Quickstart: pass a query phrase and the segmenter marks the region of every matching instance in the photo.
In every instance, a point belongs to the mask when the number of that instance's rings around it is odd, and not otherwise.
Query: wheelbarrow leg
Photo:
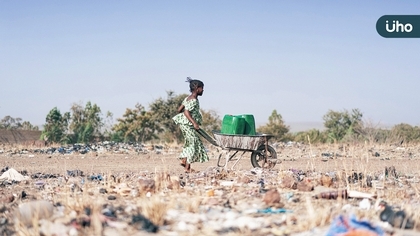
[[[237,153],[239,152],[237,151],[235,151],[231,156],[230,154],[230,150],[225,150],[225,155],[226,161],[224,166],[220,166],[219,162],[220,162],[221,154],[219,156],[219,160],[217,163],[218,168],[219,167],[223,167],[223,170],[224,168],[226,172],[228,170],[227,166],[228,168],[228,163],[236,154]]]
[[[226,172],[228,169],[228,163],[238,152],[239,151],[235,151],[232,155],[229,155],[230,151],[228,151],[226,155],[226,162],[224,168]]]
[[[240,157],[236,160],[234,164],[232,165],[231,170],[234,170],[234,168],[238,162],[242,159],[243,155],[247,152],[245,151],[244,150]]]
[[[217,165],[219,167],[223,167],[226,171],[228,161],[229,159],[229,150],[227,150],[223,149],[221,153],[219,155]],[[225,161],[224,165],[220,165],[220,161],[223,155],[224,155],[226,160]]]
[[[228,164],[230,157],[229,155],[230,151],[226,151],[225,160],[224,170],[227,172],[228,168],[227,169],[228,165]]]
[[[219,167],[223,167],[225,166],[221,166],[220,163],[221,158],[223,154],[224,151],[225,153],[224,149],[219,155],[217,165]]]

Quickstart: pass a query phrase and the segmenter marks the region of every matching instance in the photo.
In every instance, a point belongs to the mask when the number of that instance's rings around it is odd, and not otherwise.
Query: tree
[[[222,122],[219,116],[214,110],[210,110],[206,111],[207,110],[201,110],[202,117],[203,119],[201,127],[203,129],[208,133],[210,134],[213,132],[211,131],[220,130],[221,128],[221,124]]]
[[[71,108],[71,117],[70,130],[73,134],[72,142],[85,143],[90,142],[101,135],[101,129],[103,125],[101,114],[101,108],[95,104],[92,104],[89,100],[84,107],[80,104],[74,103]]]
[[[20,118],[14,118],[8,115],[9,116],[5,116],[0,122],[0,129],[17,130],[38,130],[40,129],[36,126],[34,126],[28,121],[22,121],[22,119]]]
[[[21,125],[21,123],[19,123],[23,120],[20,118],[14,118],[9,115],[7,116],[6,116],[0,121],[1,123],[1,127],[4,129],[12,130],[14,129],[18,129]]]
[[[359,109],[352,109],[351,114],[349,111],[345,110],[341,112],[337,111],[330,110],[323,116],[324,122],[324,126],[326,127],[328,136],[328,141],[332,141],[334,142],[341,141],[345,136],[349,137],[353,135],[357,135],[361,133],[362,125],[362,118],[363,114],[361,113]]]
[[[48,114],[46,118],[46,124],[44,125],[44,129],[41,135],[41,139],[51,142],[61,143],[66,142],[66,134],[68,123],[70,117],[70,113],[65,113],[63,116],[61,113],[57,108],[58,107],[54,107]]]
[[[168,141],[176,141],[180,142],[182,139],[182,134],[179,128],[171,118],[176,115],[178,107],[180,106],[184,98],[188,96],[187,94],[183,94],[177,95],[172,91],[167,91],[167,99],[159,98],[150,104],[150,111],[152,115],[152,121],[160,125],[159,130],[160,133],[163,133],[163,137]]]
[[[367,141],[372,144],[373,143],[393,143],[398,142],[399,137],[392,132],[391,129],[385,128],[381,128],[380,122],[375,124],[372,120],[364,120],[362,124],[362,128],[360,131],[360,135],[359,141]]]
[[[313,144],[316,143],[325,143],[327,139],[326,134],[325,132],[321,132],[320,130],[316,129],[311,129],[307,131],[298,132],[294,137],[294,141],[304,143],[309,143],[309,142]]]
[[[108,138],[112,136],[113,135],[112,131],[113,125],[114,127],[114,122],[113,113],[109,111],[107,111],[103,124],[103,126],[101,132],[104,136],[104,138]]]
[[[23,122],[22,123],[20,129],[23,130],[33,130],[38,131],[39,129],[39,127],[37,126],[32,125],[29,121],[25,121]]]
[[[414,127],[410,125],[405,123],[400,123],[402,124],[395,125],[392,129],[391,131],[396,137],[400,142],[419,142],[420,140],[420,127],[416,126],[414,126]]]
[[[258,127],[257,131],[261,133],[265,133],[274,135],[274,139],[278,141],[286,141],[290,139],[290,137],[286,135],[290,130],[289,126],[285,125],[281,115],[276,112],[278,111],[274,110],[273,110],[271,115],[270,116],[267,124],[263,126]]]
[[[118,123],[113,127],[113,131],[115,131],[117,136],[112,137],[115,139],[120,135],[123,136],[123,141],[128,141],[143,142],[151,140],[157,138],[156,133],[159,129],[158,125],[152,118],[151,112],[147,112],[141,104],[137,103],[134,109],[127,108],[122,118],[117,119]]]

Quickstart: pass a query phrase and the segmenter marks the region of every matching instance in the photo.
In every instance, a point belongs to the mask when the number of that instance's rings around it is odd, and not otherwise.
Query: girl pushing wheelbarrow
[[[202,121],[202,116],[200,112],[200,107],[198,97],[203,95],[204,87],[204,83],[199,80],[194,80],[187,76],[187,82],[189,82],[189,86],[191,94],[184,99],[182,103],[178,109],[178,114],[172,118],[174,121],[180,128],[184,138],[184,145],[181,153],[179,157],[182,166],[183,166],[186,173],[190,173],[195,171],[191,167],[191,163],[198,162],[205,162],[210,161],[203,144],[197,132],[200,128]]]

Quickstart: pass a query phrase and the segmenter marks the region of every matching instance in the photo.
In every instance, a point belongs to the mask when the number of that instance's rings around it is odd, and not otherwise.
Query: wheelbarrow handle
[[[201,128],[197,130],[196,130],[200,135],[212,144],[216,146],[219,146],[215,139],[212,137],[205,131]]]

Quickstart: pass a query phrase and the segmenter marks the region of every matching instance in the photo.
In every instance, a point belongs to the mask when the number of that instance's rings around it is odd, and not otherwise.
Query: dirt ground
[[[344,172],[348,174],[355,172],[375,177],[384,176],[386,168],[394,167],[399,176],[414,182],[400,182],[402,187],[398,187],[398,180],[386,184],[385,189],[377,191],[391,204],[411,204],[415,210],[420,206],[419,193],[415,186],[420,187],[418,183],[420,172],[420,146],[400,146],[386,145],[380,146],[370,145],[364,146],[355,145],[347,146],[325,145],[321,146],[272,144],[276,148],[277,156],[277,163],[271,172],[274,179],[267,178],[267,182],[281,183],[283,174],[290,170],[309,171],[320,173]],[[103,152],[91,152],[84,154],[75,153],[71,154],[40,154],[33,152],[6,152],[0,153],[0,168],[13,168],[20,172],[25,171],[30,175],[37,173],[66,176],[67,171],[80,170],[87,176],[101,174],[106,176],[110,174],[114,175],[124,173],[138,176],[144,174],[148,176],[158,173],[166,172],[172,176],[186,175],[177,158],[181,148],[177,147],[160,152],[138,153],[129,150],[123,153]],[[292,193],[301,200],[297,202],[287,202],[287,208],[296,211],[287,218],[292,222],[297,218],[298,226],[307,231],[310,227],[306,224],[308,207],[304,200],[313,193],[284,188],[279,184],[275,186],[281,192],[282,196]],[[250,202],[262,199],[264,195],[255,191],[251,185],[243,188],[243,193],[240,187],[236,188],[235,192],[228,187],[219,186],[215,187],[215,191],[223,192],[224,197],[228,196],[232,199],[241,197]],[[338,206],[336,201],[325,199],[312,200],[319,219],[324,219],[326,222],[318,222],[323,228],[327,227],[332,213],[327,213],[332,209],[337,212],[342,205]],[[228,171],[227,179],[219,180],[229,182],[239,176],[234,173],[244,173],[254,170],[250,160],[251,152],[245,152],[236,165],[234,171],[230,169],[237,159],[228,162]],[[191,167],[201,173],[218,165],[218,156],[222,154],[221,165],[225,162],[224,155],[233,153],[218,149],[209,147],[210,161],[203,163],[193,163]],[[197,182],[193,185],[177,191],[175,199],[182,199],[186,193],[191,193],[188,198],[200,196],[201,203],[205,205],[211,200],[215,201],[216,197],[208,198],[201,197],[207,190]],[[39,198],[43,191],[36,192],[30,183],[21,185],[12,185],[2,190],[5,194],[15,193],[21,188]],[[190,235],[188,234],[170,234],[177,229],[177,223],[172,223],[167,230],[168,235]],[[353,190],[372,192],[374,189],[359,185],[358,187],[352,186]],[[120,198],[127,205],[130,201],[140,205],[141,201],[127,197]],[[369,215],[372,219],[378,219],[377,213],[372,209]],[[281,216],[266,216],[266,219],[274,222]],[[297,227],[293,223],[287,223],[285,229],[292,229]],[[290,235],[272,231],[268,235]],[[94,198],[106,198],[95,191]],[[226,199],[220,199],[216,206],[223,205]],[[17,208],[16,202],[11,202],[9,208]],[[348,202],[357,207],[358,201],[349,201]],[[409,234],[405,231],[401,235],[417,235],[417,232]],[[267,235],[264,231],[256,231],[260,235]],[[243,232],[231,235],[251,235]],[[258,182],[257,176],[253,177],[254,184]],[[67,209],[75,209],[74,205],[69,205]],[[320,214],[318,209],[324,209],[324,213]],[[121,231],[119,235],[123,232],[129,235],[130,231]],[[56,186],[50,191],[58,191]],[[77,219],[84,218],[78,215]],[[236,155],[241,156],[242,152]]]
[[[167,171],[171,174],[179,174],[183,173],[183,167],[179,166],[178,154],[175,150],[175,152],[159,154],[152,152],[145,154],[129,153],[115,154],[111,153],[63,154],[20,154],[8,155],[4,154],[0,155],[0,167],[9,167],[21,171],[25,170],[29,173],[33,173],[66,174],[66,170],[81,170],[86,174],[90,174],[124,172],[130,173]],[[277,165],[272,169],[281,171],[291,169],[304,170],[312,170],[323,173],[340,170],[363,172],[367,174],[379,173],[384,171],[385,167],[395,166],[397,171],[405,174],[410,173],[414,174],[419,172],[420,156],[412,155],[418,150],[411,150],[414,148],[398,149],[401,151],[391,151],[396,148],[381,149],[382,155],[374,157],[371,152],[358,149],[352,153],[348,150],[346,155],[337,155],[340,157],[328,157],[322,156],[323,150],[329,150],[325,147],[321,147],[311,150],[305,150],[305,148],[287,147],[277,148]],[[218,163],[218,155],[223,154],[219,164],[224,166],[226,154],[232,154],[233,152],[228,153],[220,149],[214,149],[209,152],[210,160],[204,163],[193,163],[192,168],[197,171],[202,171],[209,167],[216,167]],[[250,158],[252,152],[244,152],[242,157],[234,167],[235,170],[249,170],[253,168]],[[242,152],[236,155],[234,159],[228,162],[229,169],[233,166],[238,156],[241,156]],[[409,152],[412,158],[407,158]]]

